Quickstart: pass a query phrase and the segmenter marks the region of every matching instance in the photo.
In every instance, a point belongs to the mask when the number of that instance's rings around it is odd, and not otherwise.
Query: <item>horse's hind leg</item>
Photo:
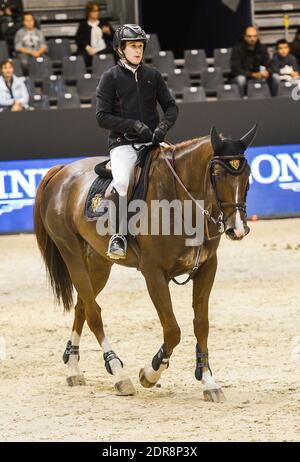
[[[196,363],[195,376],[197,380],[202,381],[204,397],[206,401],[221,402],[225,401],[225,396],[220,386],[215,381],[209,366],[207,342],[209,329],[208,310],[208,306],[209,298],[215,276],[217,265],[217,257],[214,256],[198,269],[193,281],[193,298],[194,320],[194,332],[197,340],[196,351]]]
[[[75,319],[73,327],[72,338],[75,338],[79,347],[79,342],[82,329],[85,319],[98,341],[104,352],[104,356],[106,369],[110,374],[114,376],[114,383],[119,395],[131,395],[135,393],[134,388],[129,378],[124,374],[122,362],[112,350],[107,338],[104,333],[100,306],[96,303],[95,299],[105,286],[109,276],[112,265],[90,249],[88,255],[83,259],[78,258],[74,260],[73,252],[71,257],[66,250],[63,251],[65,260],[68,266],[73,283],[78,293],[81,303],[76,305]],[[79,350],[77,356],[77,365],[78,367]]]
[[[68,371],[67,382],[69,386],[86,385],[84,377],[79,368],[79,345],[83,327],[85,320],[85,316],[84,303],[78,295],[77,302],[75,308],[75,317],[73,325],[70,339],[67,344],[66,349],[63,355],[63,359],[64,363],[68,365]]]

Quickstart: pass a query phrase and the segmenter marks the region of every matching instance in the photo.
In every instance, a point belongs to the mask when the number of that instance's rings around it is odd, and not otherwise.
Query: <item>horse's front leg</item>
[[[172,304],[167,280],[162,271],[158,269],[151,268],[149,271],[143,271],[149,293],[158,313],[163,330],[163,336],[164,342],[158,352],[153,358],[151,362],[141,369],[139,377],[142,385],[147,388],[153,387],[159,380],[163,371],[167,369],[169,365],[169,360],[174,348],[180,341],[180,330],[173,312]]]
[[[212,288],[216,272],[217,264],[217,256],[215,255],[199,268],[193,281],[193,298],[194,320],[194,332],[197,340],[196,349],[196,364],[195,375],[196,379],[202,382],[205,401],[221,402],[225,401],[225,396],[220,386],[215,382],[209,365],[208,350],[207,342],[209,330],[208,309],[210,292]]]

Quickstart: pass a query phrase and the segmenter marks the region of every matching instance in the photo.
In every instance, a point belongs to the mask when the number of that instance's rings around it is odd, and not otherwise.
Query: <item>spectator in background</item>
[[[29,95],[23,79],[19,78],[14,75],[14,68],[13,64],[11,60],[4,60],[0,65],[0,110],[9,110],[13,112],[18,112],[28,108],[29,104]]]
[[[76,43],[78,47],[78,53],[83,55],[87,67],[91,67],[93,56],[99,54],[113,53],[112,43],[114,34],[114,31],[108,22],[100,19],[100,8],[98,2],[91,1],[86,4],[86,19],[80,24],[75,37]]]
[[[231,66],[233,81],[238,84],[242,96],[246,95],[247,84],[250,79],[260,81],[266,80],[270,87],[272,94],[275,94],[276,90],[276,82],[271,73],[270,66],[270,59],[267,47],[260,43],[257,29],[251,26],[246,29],[243,39],[233,48],[231,58]]]
[[[280,81],[289,81],[299,77],[299,67],[296,58],[290,52],[290,47],[288,42],[284,39],[279,39],[276,44],[276,52],[275,52],[271,62],[271,67],[274,77],[276,80],[278,85]]]
[[[17,33],[15,37],[15,49],[19,58],[21,62],[25,73],[26,73],[28,69],[29,59],[32,57],[36,58],[40,57],[46,53],[47,49],[46,41],[42,31],[36,28],[36,22],[34,16],[30,13],[25,13],[23,17],[23,26]]]
[[[11,55],[11,57],[14,49],[14,38],[17,31],[21,26],[22,22],[23,6],[23,0],[0,0],[0,40],[6,40]]]
[[[300,65],[300,27],[299,27],[296,32],[295,37],[292,43],[291,44],[291,53],[296,57],[298,64],[299,67]]]

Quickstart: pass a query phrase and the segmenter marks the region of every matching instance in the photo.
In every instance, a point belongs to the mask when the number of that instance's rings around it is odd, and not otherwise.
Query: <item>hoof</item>
[[[155,386],[157,384],[155,383],[149,382],[146,377],[144,371],[144,369],[141,369],[139,374],[139,378],[141,385],[145,388],[151,388]]]
[[[70,386],[85,386],[86,384],[86,383],[85,379],[83,375],[76,375],[78,376],[73,376],[67,377],[67,384]]]
[[[204,399],[205,401],[219,403],[225,402],[226,400],[225,396],[221,388],[220,389],[216,389],[208,390],[203,391]]]
[[[136,394],[135,388],[130,379],[124,379],[115,383],[115,387],[118,396],[132,396]]]

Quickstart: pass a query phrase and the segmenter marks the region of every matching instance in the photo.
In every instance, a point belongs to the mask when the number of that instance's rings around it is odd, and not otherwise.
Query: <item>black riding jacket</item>
[[[124,138],[125,133],[129,135],[134,123],[138,120],[146,124],[153,132],[160,122],[157,107],[157,102],[159,103],[164,112],[163,120],[170,129],[175,122],[178,114],[178,109],[176,103],[159,71],[143,64],[140,65],[135,73],[125,67],[120,61],[118,64],[107,71],[102,75],[97,88],[96,113],[97,120],[100,127],[110,130],[108,142],[109,142],[109,149],[126,144],[131,143]]]

